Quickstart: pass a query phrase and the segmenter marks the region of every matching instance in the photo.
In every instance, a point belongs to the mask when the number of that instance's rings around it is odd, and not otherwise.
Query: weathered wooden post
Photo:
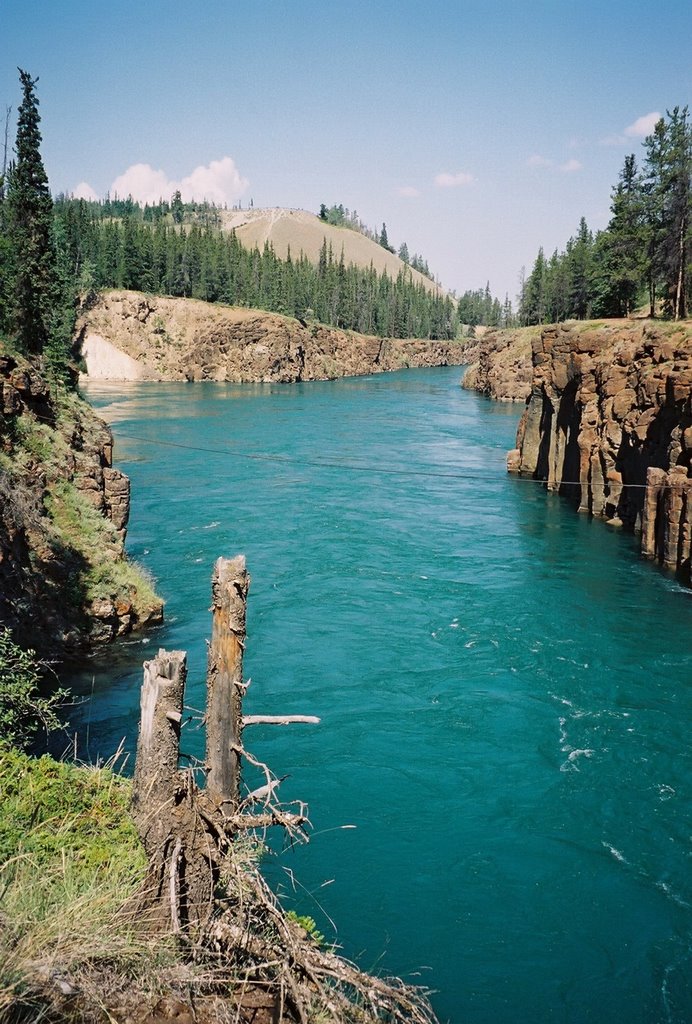
[[[237,813],[240,802],[240,767],[242,736],[242,698],[243,692],[242,665],[246,633],[246,604],[250,580],[244,555],[239,555],[232,559],[218,558],[215,564],[212,579],[212,634],[208,658],[206,725],[207,792],[229,816]]]

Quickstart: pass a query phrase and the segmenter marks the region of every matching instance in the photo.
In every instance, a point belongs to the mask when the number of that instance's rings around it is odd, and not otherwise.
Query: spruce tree
[[[16,161],[11,172],[7,196],[7,214],[8,234],[14,257],[11,327],[21,348],[28,353],[42,354],[48,340],[56,283],[55,254],[52,241],[52,201],[40,152],[41,136],[39,129],[40,118],[35,90],[36,81],[27,72],[19,69],[23,98],[19,108],[16,144]]]

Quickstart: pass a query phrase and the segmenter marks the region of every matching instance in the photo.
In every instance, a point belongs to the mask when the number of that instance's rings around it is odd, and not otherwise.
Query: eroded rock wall
[[[106,292],[79,317],[78,338],[89,378],[174,381],[284,382],[321,380],[414,367],[462,364],[462,347],[457,343],[379,338],[340,330],[256,310],[224,306],[193,300],[148,296],[135,292]]]
[[[692,530],[692,325],[659,324],[623,325],[619,322],[613,325],[572,323],[546,327],[534,336],[532,348],[533,377],[527,405],[519,426],[516,449],[508,454],[508,469],[546,481],[548,488],[572,497],[581,511],[642,533],[642,552],[675,572],[690,586],[690,537]]]
[[[468,390],[474,390],[497,401],[525,402],[530,392],[532,377],[532,338],[541,328],[497,329],[487,329],[474,343],[467,343],[465,348],[466,356],[470,363],[462,381],[462,387]]]
[[[38,367],[18,357],[0,353],[0,621],[13,629],[18,639],[43,654],[58,655],[108,641],[146,623],[161,621],[162,604],[145,580],[139,581],[137,571],[127,571],[124,550],[130,503],[130,480],[112,464],[113,439],[109,429],[73,392],[56,401]]]

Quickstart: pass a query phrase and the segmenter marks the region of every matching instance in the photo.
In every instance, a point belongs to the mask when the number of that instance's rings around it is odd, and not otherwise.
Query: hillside
[[[106,291],[78,318],[78,342],[88,376],[94,379],[194,381],[203,380],[262,383],[322,380],[422,366],[461,365],[463,348],[455,342],[379,338],[303,322],[280,314],[189,299],[158,297],[130,291]]]
[[[222,225],[225,230],[235,230],[238,238],[247,249],[257,247],[261,250],[266,242],[270,242],[279,258],[285,259],[290,245],[292,257],[298,257],[301,251],[312,262],[317,264],[324,239],[332,248],[334,259],[338,261],[343,249],[344,261],[365,269],[372,265],[379,274],[386,270],[388,275],[395,279],[401,270],[407,269],[413,282],[423,284],[432,294],[443,295],[447,294],[427,277],[403,263],[398,257],[358,231],[326,223],[308,211],[277,208],[222,211]]]

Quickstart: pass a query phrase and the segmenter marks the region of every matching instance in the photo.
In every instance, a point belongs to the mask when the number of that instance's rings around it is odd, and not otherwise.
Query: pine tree
[[[19,68],[23,99],[19,108],[16,144],[16,162],[11,171],[7,199],[8,234],[13,252],[14,261],[11,327],[20,346],[28,353],[42,353],[49,338],[52,304],[55,298],[56,280],[56,262],[51,233],[53,205],[40,152],[41,137],[39,126],[38,100],[35,93],[36,80]]]
[[[546,298],[547,266],[542,246],[539,251],[531,273],[522,290],[520,318],[522,324],[528,326],[545,323],[546,314]]]
[[[664,306],[666,314],[676,320],[684,318],[686,314],[686,276],[689,272],[688,263],[690,252],[690,230],[692,194],[691,180],[692,172],[692,127],[688,121],[688,108],[675,107],[672,112],[668,112],[668,121],[665,127],[665,146],[663,154],[661,189],[663,194],[663,230],[658,261],[662,277],[664,293]]]
[[[612,216],[607,229],[597,237],[594,250],[596,306],[599,315],[623,317],[629,316],[635,306],[645,267],[645,247],[643,198],[634,154],[627,155],[618,183],[613,192],[611,207]]]

